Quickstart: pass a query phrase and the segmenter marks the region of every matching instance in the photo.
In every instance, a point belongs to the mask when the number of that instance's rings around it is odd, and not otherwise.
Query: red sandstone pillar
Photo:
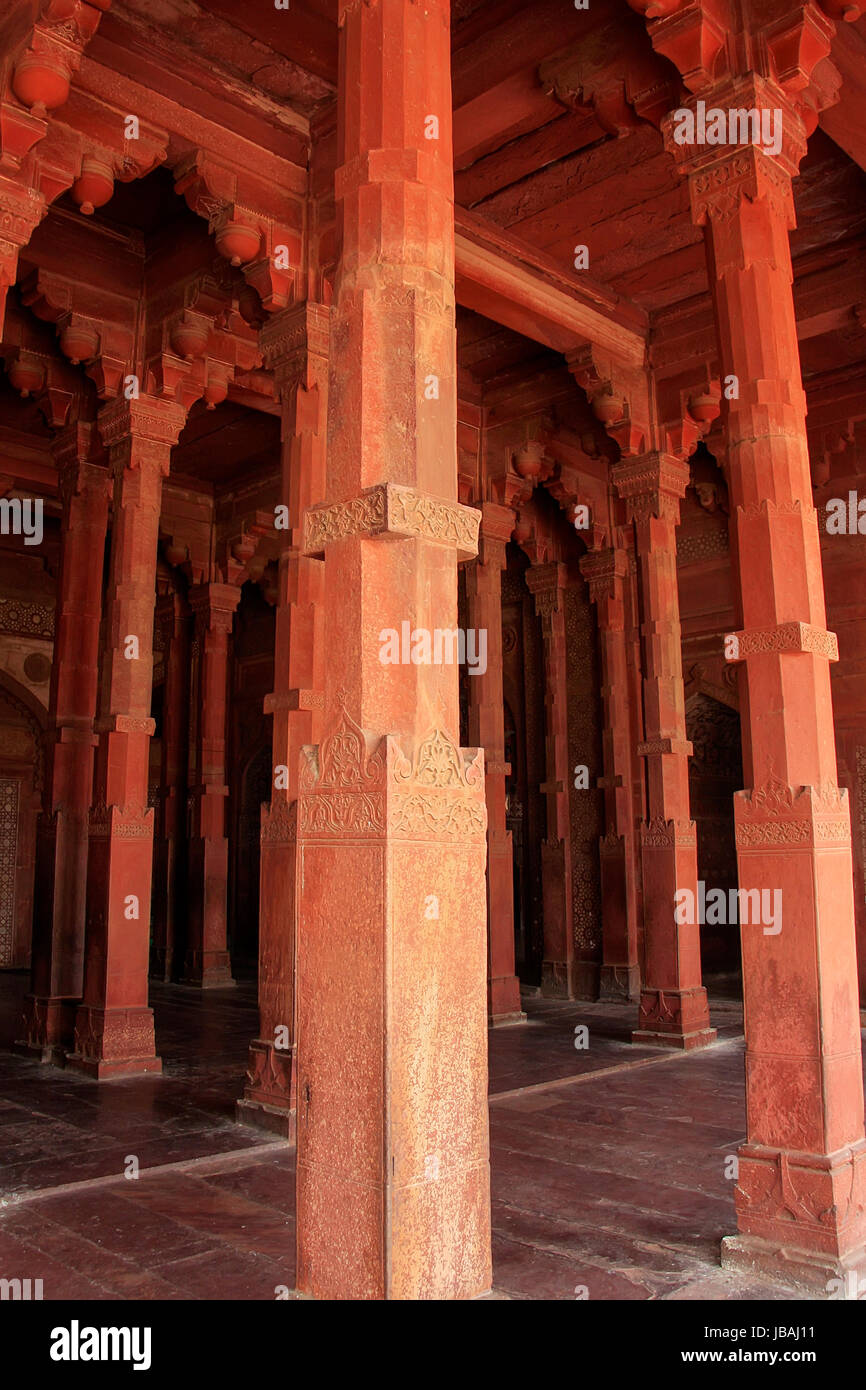
[[[60,1061],[73,1032],[75,1010],[82,997],[88,845],[88,817],[91,801],[95,738],[93,727],[97,699],[99,633],[102,609],[102,590],[110,485],[108,470],[88,462],[95,426],[76,422],[59,435],[52,450],[60,476],[63,511],[59,597],[48,713],[53,736],[45,789],[44,814],[40,817],[35,882],[32,992],[26,1001],[24,1047],[43,1061]]]
[[[526,578],[541,620],[544,647],[546,780],[540,789],[546,798],[547,834],[542,846],[544,933],[544,955],[542,967],[542,993],[553,997],[574,998],[577,992],[573,923],[569,794],[570,776],[567,717],[567,668],[564,596],[567,572],[563,564],[554,562],[528,569]]]
[[[325,486],[329,312],[323,305],[308,303],[273,316],[260,332],[266,365],[274,370],[282,411],[282,468],[280,505],[286,508],[290,528],[277,531],[284,541],[279,568],[279,589],[276,613],[274,692],[265,700],[265,711],[273,714],[273,776],[270,803],[262,808],[259,931],[259,1034],[251,1041],[244,1097],[237,1103],[237,1119],[294,1138],[296,1108],[294,990],[296,923],[296,858],[298,774],[301,748],[319,738],[323,701],[322,626],[323,561],[302,554],[303,512],[323,497]]]
[[[600,843],[603,955],[600,986],[601,998],[638,1000],[640,991],[637,925],[637,881],[639,873],[632,792],[631,751],[631,717],[625,615],[625,587],[628,571],[628,555],[624,549],[611,548],[583,555],[579,566],[588,583],[590,599],[596,604],[602,669],[604,799],[606,832]]]
[[[483,503],[479,558],[466,569],[469,626],[487,633],[487,671],[469,675],[469,740],[485,750],[485,790],[488,820],[487,839],[488,969],[488,1011],[491,1024],[513,1023],[526,1019],[521,1009],[519,981],[515,973],[514,898],[511,832],[506,828],[506,801],[505,780],[510,768],[505,761],[501,595],[501,575],[506,563],[506,545],[514,525],[512,510],[493,503]]]
[[[225,805],[228,792],[225,767],[228,643],[241,591],[234,585],[207,583],[191,587],[188,598],[196,626],[193,644],[189,783],[190,831],[188,846],[187,936],[183,982],[205,988],[233,985],[227,941],[227,901],[228,845],[225,828]]]
[[[449,5],[446,0],[339,1],[341,162],[335,181],[343,242],[332,320],[326,505],[306,512],[305,550],[326,557],[324,736],[316,749],[306,749],[300,772],[297,1000],[298,1074],[298,1288],[322,1298],[469,1299],[489,1288],[491,1279],[487,1101],[485,836],[483,751],[459,749],[458,671],[455,664],[383,664],[381,632],[457,627],[457,560],[476,554],[479,513],[457,502],[453,207]]]
[[[187,898],[185,879],[187,820],[186,815],[186,792],[190,654],[189,613],[185,600],[175,591],[171,591],[157,602],[156,621],[162,632],[165,670],[163,704],[160,782],[161,810],[159,839],[154,847],[155,870],[154,875],[153,928],[150,958],[150,973],[153,978],[170,982],[174,977],[174,954],[178,939],[179,920]]]
[[[802,124],[781,90],[752,75],[712,95],[713,105],[781,109],[784,140],[779,158],[749,146],[729,151],[686,150],[694,220],[705,229],[724,373],[736,376],[739,394],[727,403],[729,483],[735,513],[742,621],[737,653],[744,664],[743,746],[749,787],[734,798],[740,889],[781,893],[781,931],[746,922],[741,927],[744,982],[748,1139],[740,1150],[736,1203],[740,1235],[723,1241],[722,1263],[784,1274],[819,1290],[854,1267],[866,1274],[866,1161],[848,795],[838,784],[828,663],[837,657],[836,638],[826,630],[821,553],[811,487],[788,233],[795,223],[791,181],[806,147]]]
[[[690,816],[688,761],[692,748],[685,736],[685,717],[676,562],[676,532],[680,503],[689,481],[689,467],[670,454],[654,453],[623,460],[612,469],[612,479],[635,525],[641,590],[644,655],[644,741],[637,750],[646,760],[648,817],[640,829],[645,927],[646,977],[642,984],[638,1030],[632,1036],[636,1043],[692,1049],[714,1041],[716,1034],[710,1027],[706,992],[701,983],[700,936],[698,909],[696,827]],[[686,889],[692,894],[694,922],[677,923],[677,893]]]
[[[142,396],[139,400],[117,400],[102,410],[98,427],[109,451],[115,483],[101,706],[88,865],[86,955],[84,997],[76,1017],[75,1048],[66,1063],[98,1078],[162,1069],[155,1054],[152,1011],[146,1006],[151,892],[153,812],[147,808],[148,748],[154,725],[151,716],[152,644],[158,528],[163,477],[169,472],[170,452],[184,423],[185,411],[174,403]]]

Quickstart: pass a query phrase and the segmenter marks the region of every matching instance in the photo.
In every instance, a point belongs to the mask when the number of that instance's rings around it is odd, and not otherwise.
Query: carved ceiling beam
[[[676,103],[681,84],[678,74],[664,58],[646,48],[646,42],[640,20],[630,15],[619,14],[599,32],[591,45],[583,37],[570,48],[541,64],[538,71],[542,86],[566,107],[575,110],[593,110],[603,130],[620,139],[645,122],[658,126],[662,118]]]
[[[4,47],[9,62],[0,72],[0,330],[2,326],[7,289],[15,282],[18,252],[27,243],[51,201],[73,181],[76,172],[67,155],[47,154],[41,149],[49,129],[49,114],[67,102],[72,76],[80,63],[83,50],[98,26],[102,13],[109,8],[112,0],[47,0],[39,5],[33,1],[18,8],[5,24]]]

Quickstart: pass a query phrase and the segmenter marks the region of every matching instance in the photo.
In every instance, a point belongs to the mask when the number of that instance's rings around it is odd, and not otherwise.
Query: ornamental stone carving
[[[324,555],[326,544],[352,536],[390,535],[400,537],[416,537],[456,548],[458,561],[476,557],[481,514],[478,510],[427,495],[411,488],[391,483],[375,486],[349,501],[309,509],[304,520],[304,551],[315,558]]]

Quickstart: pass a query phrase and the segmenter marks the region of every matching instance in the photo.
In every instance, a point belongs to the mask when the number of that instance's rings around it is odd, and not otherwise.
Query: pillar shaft
[[[153,978],[168,981],[174,979],[175,955],[187,893],[186,886],[186,806],[190,654],[189,611],[181,595],[173,590],[157,603],[156,623],[161,627],[165,668],[160,779],[161,810],[159,839],[154,848],[155,862],[153,914],[153,938],[151,948],[150,973]]]
[[[323,561],[302,553],[303,512],[324,496],[327,429],[327,391],[329,312],[325,306],[308,303],[273,317],[260,334],[265,361],[274,371],[281,402],[282,425],[280,506],[285,508],[289,526],[278,530],[283,542],[279,563],[279,587],[276,613],[274,690],[265,700],[265,712],[273,715],[273,771],[270,802],[262,808],[259,917],[258,1036],[251,1041],[245,1090],[237,1107],[238,1119],[293,1137],[295,1132],[296,1078],[294,986],[297,920],[296,872],[298,771],[302,747],[320,738],[323,697],[322,627]]]
[[[114,480],[114,500],[107,616],[102,661],[102,687],[88,865],[85,993],[76,1017],[74,1049],[66,1063],[99,1078],[162,1069],[155,1054],[152,1011],[147,1007],[147,988],[152,862],[153,812],[147,808],[148,754],[154,723],[151,717],[152,649],[158,528],[163,477],[168,474],[171,450],[185,419],[181,406],[143,397],[134,401],[118,400],[102,410],[98,426],[109,452]]]
[[[489,1288],[491,1276],[487,1102],[485,832],[483,752],[459,749],[458,671],[453,661],[390,662],[381,633],[457,628],[457,560],[476,554],[479,514],[457,503],[453,205],[449,5],[446,0],[340,1],[340,158],[336,187],[342,243],[332,320],[326,504],[306,513],[305,551],[325,555],[325,703],[322,741],[304,754],[299,785],[298,1044],[298,1285],[319,1298],[436,1299],[472,1297]]]
[[[597,552],[589,552],[581,559],[581,571],[588,582],[590,598],[596,605],[601,661],[603,717],[603,782],[605,821],[605,834],[600,844],[603,951],[600,997],[638,999],[640,986],[637,921],[638,863],[633,802],[631,755],[631,730],[632,724],[625,614],[625,586],[628,573],[628,556],[624,549],[611,548]]]
[[[740,890],[760,896],[762,908],[741,925],[744,979],[748,1139],[740,1151],[736,1201],[740,1236],[724,1241],[723,1262],[786,1271],[819,1289],[850,1266],[866,1267],[866,1161],[848,795],[838,787],[828,662],[836,658],[836,638],[827,631],[817,516],[813,508],[788,235],[794,221],[791,180],[806,145],[799,119],[780,89],[753,76],[713,95],[714,104],[780,108],[785,138],[778,158],[750,147],[688,162],[693,215],[704,226],[724,372],[737,378],[738,394],[727,406],[728,459],[743,626],[727,653],[742,660],[744,766],[749,787],[734,798]]]
[[[227,791],[225,766],[228,656],[229,638],[241,592],[236,586],[218,583],[207,583],[191,587],[189,601],[195,624],[191,698],[196,732],[190,746],[189,786],[190,830],[188,848],[188,930],[184,969],[184,982],[207,988],[233,984],[227,940],[228,841],[226,834],[225,814]]]
[[[469,672],[469,741],[485,750],[485,793],[487,809],[488,1011],[491,1024],[522,1021],[519,981],[515,973],[514,904],[512,837],[506,825],[506,777],[511,769],[505,761],[501,588],[501,577],[506,561],[506,543],[514,526],[512,510],[487,502],[482,507],[480,550],[477,562],[466,569],[469,626],[487,633],[487,669]]]
[[[544,956],[542,966],[542,994],[572,999],[577,994],[572,902],[571,839],[569,797],[570,775],[567,712],[567,657],[564,595],[567,576],[566,566],[556,562],[531,568],[526,575],[528,586],[534,597],[536,610],[541,619],[544,652],[546,780],[541,788],[546,800],[547,833],[542,848],[544,935]]]
[[[49,708],[52,743],[47,772],[43,815],[39,825],[35,886],[32,994],[28,997],[25,1015],[25,1045],[42,1060],[61,1060],[63,1045],[71,1040],[76,1006],[82,997],[83,981],[89,811],[92,791],[95,736],[93,730],[98,688],[98,656],[104,560],[111,478],[106,469],[89,463],[94,426],[74,423],[56,439],[53,451],[60,475],[63,510],[59,595]]]
[[[653,453],[621,461],[612,471],[613,480],[634,522],[642,604],[644,741],[637,750],[646,760],[647,820],[640,825],[646,971],[641,990],[639,1027],[632,1040],[645,1044],[693,1049],[713,1041],[716,1033],[710,1028],[706,992],[701,983],[700,934],[698,903],[696,828],[690,816],[688,765],[691,746],[686,737],[676,556],[676,533],[680,501],[688,485],[689,467],[670,454]],[[680,914],[692,920],[678,920],[678,894],[691,893],[691,908]]]

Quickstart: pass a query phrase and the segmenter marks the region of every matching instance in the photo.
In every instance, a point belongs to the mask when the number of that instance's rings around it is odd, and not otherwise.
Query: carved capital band
[[[742,661],[751,655],[773,653],[810,653],[834,661],[839,660],[838,641],[835,633],[802,622],[788,622],[766,630],[745,630],[735,633],[738,655],[729,659],[733,661]]]
[[[309,509],[304,516],[304,554],[317,558],[323,556],[327,543],[353,536],[374,536],[415,537],[443,545],[456,547],[458,560],[468,560],[476,557],[481,514],[478,510],[430,496],[408,487],[386,482],[371,488],[349,501]]]
[[[696,829],[695,822],[690,820],[666,820],[661,817],[654,817],[647,822],[640,823],[640,844],[645,849],[667,849],[679,846],[686,847],[696,846]]]
[[[176,443],[186,421],[186,409],[176,402],[153,397],[142,397],[130,400],[120,397],[112,401],[99,412],[98,422],[100,434],[106,448],[113,450],[129,441],[154,446],[161,446],[167,459],[171,447]]]
[[[447,732],[434,728],[407,757],[399,740],[389,735],[376,741],[355,723],[344,708],[331,733],[316,747],[304,747],[299,788],[299,836],[305,841],[334,838],[389,838],[415,840],[451,839],[483,846],[486,842],[487,815],[485,798],[483,750],[461,750]]]
[[[308,301],[273,315],[260,328],[259,341],[266,368],[274,371],[279,386],[288,385],[305,370],[309,355],[327,359],[329,352],[330,328],[330,311],[327,306]]]
[[[665,737],[639,743],[637,749],[638,756],[666,755],[673,754],[689,757],[693,755],[693,745],[689,740]]]
[[[587,553],[582,556],[579,565],[581,572],[588,584],[590,600],[595,603],[615,596],[618,584],[622,582],[628,574],[628,558],[624,550],[611,547],[601,550]]]
[[[744,850],[786,846],[812,849],[850,846],[850,814],[847,790],[832,783],[822,787],[802,786],[795,789],[776,776],[771,776],[764,785],[756,789],[737,793],[734,800],[736,842],[738,849]]]
[[[625,500],[630,519],[647,520],[650,516],[678,522],[680,498],[684,497],[690,481],[689,466],[671,454],[653,452],[639,457],[621,461],[611,469],[611,479],[620,497]]]

